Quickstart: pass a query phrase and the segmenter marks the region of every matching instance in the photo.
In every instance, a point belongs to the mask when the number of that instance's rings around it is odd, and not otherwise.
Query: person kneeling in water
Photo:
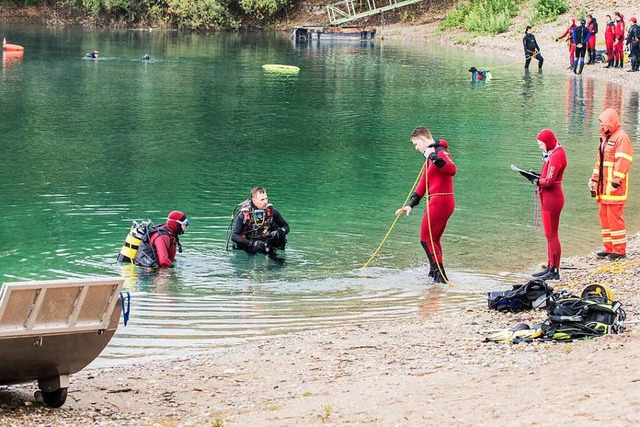
[[[275,255],[277,249],[285,249],[287,241],[286,236],[290,230],[289,225],[280,213],[269,203],[267,194],[265,189],[261,187],[256,187],[251,190],[250,198],[241,204],[240,210],[233,221],[231,239],[234,243],[234,249],[239,249],[251,254],[259,253]]]
[[[485,70],[479,70],[475,67],[471,67],[468,71],[472,73],[471,78],[471,82],[478,82],[490,80],[491,76],[489,72]]]

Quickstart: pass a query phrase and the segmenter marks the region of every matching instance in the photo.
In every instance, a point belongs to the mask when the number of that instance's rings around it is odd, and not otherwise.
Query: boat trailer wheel
[[[61,388],[50,392],[39,390],[36,393],[36,400],[38,400],[37,395],[38,393],[41,394],[43,402],[50,407],[55,408],[61,407],[65,403],[67,396],[67,388]]]

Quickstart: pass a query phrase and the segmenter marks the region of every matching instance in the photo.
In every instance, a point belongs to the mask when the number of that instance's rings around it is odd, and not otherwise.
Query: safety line
[[[397,214],[389,229],[379,245],[372,255],[360,268],[365,268],[369,266],[373,261],[379,252],[391,233],[401,215],[405,212],[403,211]],[[422,173],[422,166],[413,184],[411,189],[402,206],[406,206],[408,202],[416,187]]]

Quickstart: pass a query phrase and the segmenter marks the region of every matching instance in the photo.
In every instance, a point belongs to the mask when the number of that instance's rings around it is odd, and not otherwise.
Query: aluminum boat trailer
[[[121,294],[124,278],[97,277],[78,279],[4,283],[0,291],[0,386],[37,381],[44,401],[49,407],[61,407],[66,399],[70,375],[80,371],[95,359],[107,345],[115,333],[122,311]]]

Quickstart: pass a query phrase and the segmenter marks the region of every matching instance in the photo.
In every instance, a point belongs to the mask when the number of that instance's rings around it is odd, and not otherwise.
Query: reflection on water
[[[3,77],[10,69],[10,68],[18,66],[23,60],[24,52],[22,51],[2,51],[2,63]]]

